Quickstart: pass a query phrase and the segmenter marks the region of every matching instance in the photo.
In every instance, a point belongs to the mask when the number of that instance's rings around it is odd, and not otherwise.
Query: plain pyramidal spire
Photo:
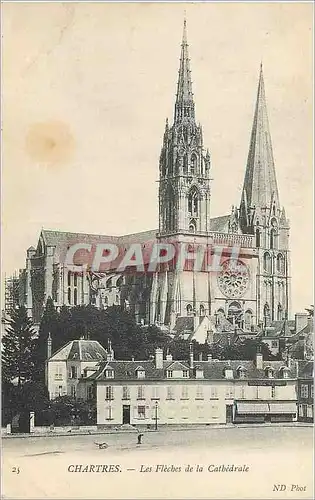
[[[254,117],[252,129],[243,190],[241,204],[241,212],[247,212],[251,209],[260,207],[261,208],[269,207],[273,201],[279,208],[279,198],[271,139],[267,110],[262,62],[260,64],[260,70],[258,87]]]
[[[187,26],[186,19],[184,19],[182,40],[179,71],[176,96],[175,111],[175,121],[180,121],[185,118],[194,118],[194,103],[192,89],[191,73],[187,37]]]

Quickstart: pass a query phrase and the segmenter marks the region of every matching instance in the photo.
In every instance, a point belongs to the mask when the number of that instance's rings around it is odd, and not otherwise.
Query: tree
[[[8,382],[17,381],[18,387],[29,381],[33,381],[36,370],[35,353],[37,343],[36,338],[36,332],[32,320],[28,317],[26,309],[23,305],[13,310],[6,329],[6,333],[2,339],[3,352],[2,353],[2,371],[4,381]]]
[[[44,312],[41,321],[39,329],[39,334],[37,342],[35,354],[36,360],[35,360],[37,368],[36,375],[37,380],[44,381],[45,368],[45,364],[47,357],[47,340],[50,333],[55,343],[60,340],[61,334],[59,327],[59,315],[56,310],[53,301],[50,296],[47,300]]]
[[[87,401],[79,400],[71,396],[61,396],[51,401],[50,408],[52,419],[55,425],[72,425],[74,424],[81,425],[96,424],[96,401]]]

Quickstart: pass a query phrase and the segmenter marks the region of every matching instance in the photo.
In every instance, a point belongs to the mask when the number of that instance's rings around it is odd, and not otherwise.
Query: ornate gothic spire
[[[191,76],[190,63],[188,51],[187,34],[186,23],[186,19],[184,20],[183,35],[181,49],[180,63],[175,108],[175,114],[174,121],[177,122],[181,121],[185,117],[189,117],[194,119],[195,115],[192,87]]]
[[[261,64],[256,104],[248,157],[240,209],[242,215],[249,214],[250,209],[257,208],[270,207],[273,201],[278,209],[279,207],[279,197],[274,162],[271,139],[268,120],[263,75],[262,64]]]

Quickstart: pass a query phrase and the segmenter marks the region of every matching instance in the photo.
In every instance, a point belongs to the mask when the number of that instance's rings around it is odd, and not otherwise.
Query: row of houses
[[[312,353],[314,348],[313,344],[314,336],[314,319],[309,313],[296,313],[293,320],[284,319],[270,322],[270,324],[259,327],[253,327],[249,330],[241,325],[234,324],[227,319],[222,313],[214,316],[215,317],[207,316],[200,317],[192,316],[182,317],[177,319],[174,329],[171,333],[175,339],[182,339],[191,341],[195,340],[199,343],[203,344],[232,345],[247,339],[255,339],[266,344],[273,355],[281,357],[288,352],[293,358],[300,359],[307,357],[308,353]]]
[[[165,424],[171,425],[200,424],[218,424],[252,422],[264,422],[313,421],[314,417],[313,392],[313,361],[296,361],[289,357],[286,361],[264,361],[262,354],[258,352],[254,361],[230,361],[214,360],[209,355],[205,361],[201,355],[196,361],[191,345],[188,360],[173,360],[170,354],[163,355],[163,349],[156,349],[152,359],[140,361],[132,360],[116,360],[110,343],[106,351],[97,341],[81,339],[71,341],[52,355],[49,350],[46,372],[49,394],[51,399],[64,395],[71,395],[79,399],[95,401],[97,409],[97,423],[100,427],[115,426],[124,424],[154,426]]]

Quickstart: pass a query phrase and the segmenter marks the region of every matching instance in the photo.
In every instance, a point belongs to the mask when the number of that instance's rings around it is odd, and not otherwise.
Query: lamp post
[[[156,400],[155,405],[155,430],[159,429],[158,428],[158,403]]]

